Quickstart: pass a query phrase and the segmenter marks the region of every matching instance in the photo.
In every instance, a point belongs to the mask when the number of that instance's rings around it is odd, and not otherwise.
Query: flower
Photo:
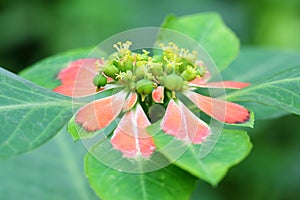
[[[73,97],[82,97],[113,88],[119,88],[120,91],[112,95],[89,103],[83,107],[76,113],[75,122],[81,126],[88,132],[98,131],[106,127],[121,115],[121,119],[111,136],[110,141],[114,149],[118,150],[127,158],[135,158],[140,157],[149,158],[156,149],[154,139],[147,133],[146,128],[151,124],[150,111],[153,106],[160,105],[166,109],[164,113],[157,113],[159,116],[161,129],[166,133],[188,143],[199,144],[205,141],[211,133],[210,127],[192,112],[187,107],[177,96],[181,94],[185,96],[203,112],[219,121],[230,124],[245,123],[250,119],[250,112],[245,108],[237,104],[195,93],[194,88],[224,88],[239,89],[248,86],[248,83],[227,81],[219,82],[208,82],[210,75],[204,63],[198,60],[198,56],[196,52],[178,48],[175,44],[161,45],[161,52],[149,52],[145,50],[133,52],[129,49],[131,42],[118,43],[113,46],[118,50],[106,59],[94,59],[90,58],[78,60],[73,62],[59,73],[57,77],[62,83],[53,91]]]

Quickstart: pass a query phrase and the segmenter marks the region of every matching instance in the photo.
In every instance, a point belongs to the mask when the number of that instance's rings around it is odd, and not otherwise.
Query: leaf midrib
[[[20,126],[21,128],[24,122],[24,120],[21,120],[18,125],[7,139],[0,144],[1,149],[2,148],[6,146],[10,145],[11,140],[14,138],[17,132],[18,130],[19,132]],[[61,113],[63,113],[67,110],[65,109],[61,111],[54,119],[49,122],[48,126],[44,127],[44,131],[29,144],[30,148],[32,148],[32,145],[41,138],[52,123],[56,121],[55,120],[61,116]],[[35,110],[31,109],[30,112],[26,113],[25,117],[26,116],[30,114]],[[26,117],[22,118],[25,119],[26,119]]]

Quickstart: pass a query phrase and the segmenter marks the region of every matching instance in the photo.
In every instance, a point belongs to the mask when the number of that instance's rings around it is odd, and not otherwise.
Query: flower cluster
[[[187,106],[176,97],[180,93],[188,98],[202,111],[208,115],[222,122],[231,124],[238,123],[243,123],[249,120],[250,114],[247,109],[237,104],[213,98],[196,93],[194,89],[198,87],[213,88],[224,88],[239,89],[248,86],[248,83],[227,81],[219,82],[208,82],[210,74],[202,61],[198,60],[198,53],[177,47],[173,42],[166,45],[161,44],[160,49],[156,49],[151,52],[143,49],[132,51],[130,49],[131,42],[115,43],[116,52],[112,54],[106,59],[84,59],[73,62],[65,69],[60,72],[58,76],[62,84],[53,90],[59,93],[75,97],[80,97],[103,91],[113,87],[122,88],[118,92],[110,96],[91,102],[78,111],[74,120],[88,132],[100,130],[106,127],[120,115],[121,119],[117,127],[113,132],[110,140],[113,148],[120,151],[126,158],[150,157],[156,148],[153,138],[147,133],[146,128],[154,121],[151,115],[151,108],[157,104],[166,109],[164,113],[157,113],[161,128],[165,133],[173,136],[177,139],[188,143],[199,144],[203,142],[211,132],[210,127],[186,107]]]

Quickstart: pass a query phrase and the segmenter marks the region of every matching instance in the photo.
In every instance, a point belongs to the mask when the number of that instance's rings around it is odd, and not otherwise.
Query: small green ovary
[[[136,90],[139,94],[143,94],[145,95],[149,94],[153,91],[154,87],[154,83],[151,81],[147,79],[143,79],[139,81],[136,84]]]
[[[97,87],[99,88],[105,86],[107,83],[107,78],[101,74],[99,74],[95,76],[93,80],[93,84]]]

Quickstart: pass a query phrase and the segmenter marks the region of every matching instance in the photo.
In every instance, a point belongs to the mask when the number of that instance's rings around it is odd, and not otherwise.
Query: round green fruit
[[[184,83],[183,78],[175,74],[171,74],[167,76],[164,80],[164,84],[166,88],[172,91],[178,91],[182,90]]]
[[[101,74],[99,74],[95,76],[93,80],[93,84],[97,87],[101,87],[106,85],[107,83],[107,78]]]
[[[192,72],[189,70],[184,70],[181,75],[185,80],[189,82],[195,79],[196,78],[196,74]]]
[[[108,76],[108,77],[115,78],[116,76],[119,72],[118,68],[116,66],[112,64],[111,64],[107,67],[106,68],[104,71],[104,74]]]
[[[150,94],[152,92],[153,88],[153,82],[147,79],[141,79],[143,80],[139,80],[136,84],[136,91],[140,94]]]

